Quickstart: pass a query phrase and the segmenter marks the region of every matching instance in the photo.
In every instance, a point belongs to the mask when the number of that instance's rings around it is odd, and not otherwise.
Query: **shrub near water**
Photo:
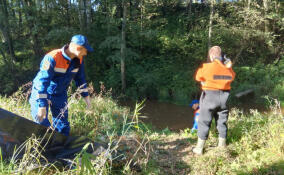
[[[253,89],[255,94],[254,99],[251,99],[250,103],[259,103],[263,105],[265,102],[263,98],[262,99],[263,95],[268,95],[279,100],[283,103],[284,99],[284,61],[282,61],[278,66],[276,65],[270,64],[264,65],[266,64],[256,64],[252,67],[234,67],[234,69],[236,73],[236,79],[233,83],[232,94],[250,89]],[[240,100],[236,100],[233,102],[238,103],[239,101]]]

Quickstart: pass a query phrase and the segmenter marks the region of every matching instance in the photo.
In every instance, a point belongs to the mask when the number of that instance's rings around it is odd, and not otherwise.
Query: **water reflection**
[[[142,121],[146,123],[150,123],[157,129],[162,129],[169,128],[170,130],[177,131],[192,127],[193,125],[193,111],[190,106],[186,106],[176,105],[171,103],[161,102],[153,100],[147,100],[144,105],[145,105],[142,110],[143,111],[140,111],[145,118],[141,118]],[[242,103],[244,104],[233,106],[231,104],[230,108],[235,107],[239,109],[240,109],[246,113],[250,113],[250,109],[256,109],[260,112],[265,112],[270,110],[262,105],[258,105],[250,103]],[[120,105],[130,107],[131,110],[133,110],[135,106],[135,102],[133,101],[119,101]],[[282,109],[282,113],[284,114],[284,109]]]
[[[176,131],[181,130],[187,128],[191,128],[193,124],[193,110],[188,106],[182,106],[164,102],[152,101],[146,101],[143,108],[141,112],[143,117],[144,116],[146,117],[141,119],[146,123],[151,123],[155,128],[159,129],[163,129],[168,127],[170,130],[174,130]],[[133,110],[135,106],[135,102],[131,101],[123,101],[125,102],[120,102],[121,105],[130,107]]]

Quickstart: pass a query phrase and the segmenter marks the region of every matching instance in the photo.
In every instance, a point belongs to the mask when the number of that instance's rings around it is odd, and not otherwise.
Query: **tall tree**
[[[122,86],[121,88],[123,93],[124,93],[126,88],[125,71],[125,65],[126,49],[126,36],[125,38],[126,32],[126,4],[125,0],[122,0],[123,16],[122,22],[121,35],[121,80]]]
[[[142,34],[143,30],[143,22],[144,18],[143,20],[144,10],[144,0],[141,0],[140,3],[139,7],[140,5],[140,34]],[[143,42],[142,37],[140,37],[140,52],[142,55],[142,48]]]
[[[6,65],[9,64],[5,55],[5,53],[0,46],[0,53],[3,58],[4,62]]]
[[[21,29],[22,27],[22,21],[23,23],[22,16],[22,7],[21,9],[22,5],[22,1],[21,0],[17,0],[17,7],[18,5],[17,9],[18,7],[17,13],[18,11],[18,28]]]
[[[191,20],[192,12],[192,6],[193,0],[189,0],[187,7],[187,13],[189,21],[188,22],[188,28],[187,26],[188,30],[192,27],[192,18]]]
[[[250,10],[251,2],[251,0],[247,0],[247,4],[248,10]]]
[[[30,41],[32,45],[33,50],[36,57],[41,58],[41,57],[43,54],[44,53],[42,49],[41,44],[39,37],[40,32],[39,27],[37,23],[38,18],[40,18],[37,12],[36,7],[33,1],[28,0],[24,0],[23,2],[25,15],[25,19],[27,23],[27,26],[29,30],[29,35],[31,39]]]
[[[86,9],[85,11],[86,4],[86,0],[79,0],[78,9],[79,7],[78,11],[79,15],[80,27],[80,31],[81,33],[85,33],[86,31],[87,26],[86,15]]]
[[[210,14],[209,25],[208,40],[208,48],[212,47],[211,46],[212,32],[212,27],[214,12],[214,1],[216,0],[210,0]]]
[[[91,0],[79,0],[79,6],[78,4],[79,12],[80,27],[80,31],[83,33],[84,33],[88,32],[90,21],[91,23],[91,11],[92,9],[91,4]]]
[[[268,5],[269,1],[268,3],[269,0],[263,0],[264,14],[264,24],[265,32],[269,32],[268,27],[267,12],[268,14]]]
[[[6,0],[0,0],[0,29],[4,37],[5,43],[6,41],[8,46],[9,52],[9,54],[11,57],[12,62],[14,62],[16,61],[16,57],[14,52],[14,48],[12,39],[11,34],[9,20],[9,16],[8,11],[7,4]]]

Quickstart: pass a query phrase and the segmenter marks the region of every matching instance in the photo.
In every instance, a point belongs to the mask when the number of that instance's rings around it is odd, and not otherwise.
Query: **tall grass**
[[[147,166],[149,174],[168,174],[173,175],[177,174],[204,175],[242,175],[251,174],[280,175],[284,174],[284,119],[281,110],[279,101],[268,98],[270,105],[270,111],[263,113],[251,108],[250,113],[243,112],[243,110],[235,108],[230,110],[230,115],[228,121],[228,146],[224,149],[217,148],[218,140],[218,135],[215,127],[211,127],[208,140],[206,142],[204,155],[200,156],[194,155],[191,150],[196,145],[197,137],[196,133],[191,133],[189,129],[182,130],[179,134],[166,129],[162,131],[155,131],[149,135],[154,149],[148,162]]]
[[[44,157],[40,154],[42,149],[39,138],[32,137],[24,144],[26,152],[25,156],[21,159],[17,161],[13,159],[8,162],[1,159],[0,164],[0,173],[5,174],[17,173],[28,174],[99,174],[103,175],[110,174],[137,174],[133,169],[141,171],[140,174],[173,174],[177,172],[195,174],[278,174],[284,174],[284,121],[279,101],[267,97],[271,110],[265,113],[261,113],[254,109],[251,109],[249,114],[245,113],[240,109],[235,108],[231,110],[228,122],[228,145],[226,149],[220,149],[216,148],[218,137],[214,128],[211,128],[209,138],[206,143],[204,156],[195,156],[187,150],[196,144],[197,134],[191,134],[189,129],[182,131],[180,134],[174,133],[167,129],[160,131],[147,130],[146,126],[139,122],[140,110],[144,104],[137,104],[136,108],[133,113],[129,109],[118,106],[115,100],[110,97],[109,92],[102,91],[92,97],[92,107],[87,110],[83,101],[77,97],[76,93],[71,93],[68,104],[71,128],[71,135],[86,135],[93,140],[108,143],[102,154],[98,155],[89,154],[86,150],[87,146],[83,149],[71,163],[70,167],[66,169],[58,169],[57,165],[48,163]],[[26,96],[19,93],[18,98],[10,97],[0,97],[0,107],[23,116],[29,119],[29,106],[26,100]],[[158,144],[158,150],[155,150],[154,144]],[[181,147],[183,148],[180,152],[176,151]],[[162,156],[163,160],[159,160]],[[168,159],[172,161],[164,161]],[[162,168],[160,161],[162,161]]]
[[[107,143],[106,147],[101,154],[91,154],[86,152],[88,143],[84,148],[71,163],[71,166],[67,169],[57,169],[56,164],[50,164],[47,160],[41,153],[44,148],[41,143],[43,138],[38,138],[32,137],[20,146],[14,156],[24,148],[25,152],[24,157],[18,160],[13,158],[8,162],[1,159],[0,165],[1,169],[1,173],[44,174],[48,173],[57,174],[96,174],[131,173],[134,167],[140,169],[147,164],[149,155],[149,139],[147,135],[139,126],[139,114],[142,104],[138,104],[134,112],[130,112],[128,108],[119,107],[115,101],[110,97],[109,92],[101,92],[91,98],[91,108],[87,109],[83,101],[78,98],[79,92],[71,93],[67,106],[69,111],[69,119],[71,127],[71,135],[86,135],[92,140]],[[0,107],[15,113],[26,118],[30,119],[29,105],[27,101],[27,95],[19,91],[11,97],[0,97]]]
[[[207,151],[203,156],[197,158],[193,158],[191,165],[192,165],[194,174],[284,174],[284,120],[282,115],[279,101],[275,100],[271,100],[271,111],[266,113],[261,113],[253,109],[250,110],[250,114],[245,114],[239,109],[232,109],[229,117],[228,126],[228,145],[227,149],[217,149],[217,148],[210,150],[209,146],[216,146],[217,142],[217,136],[214,137],[211,129],[211,137],[209,137]]]

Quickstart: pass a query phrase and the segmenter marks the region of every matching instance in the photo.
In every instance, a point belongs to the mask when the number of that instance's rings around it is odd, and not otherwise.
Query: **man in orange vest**
[[[209,131],[213,116],[215,112],[218,114],[217,126],[219,137],[218,147],[226,147],[227,128],[228,110],[227,106],[227,102],[231,88],[231,84],[235,77],[235,73],[232,68],[232,64],[230,60],[224,60],[221,53],[221,49],[219,46],[215,46],[209,49],[208,56],[211,63],[204,63],[197,71],[195,77],[196,81],[201,82],[202,92],[200,99],[200,114],[198,122],[198,141],[196,146],[193,150],[194,153],[199,155],[203,154],[203,151],[205,142],[208,138]]]
[[[68,119],[67,96],[67,91],[70,84],[73,79],[74,79],[77,87],[80,88],[81,95],[84,99],[88,107],[90,107],[90,100],[88,92],[87,85],[85,77],[84,62],[84,58],[88,52],[92,52],[93,48],[90,46],[86,37],[82,35],[74,35],[71,40],[70,43],[64,46],[60,49],[56,49],[46,54],[42,60],[40,65],[40,69],[33,81],[32,93],[29,101],[31,105],[31,114],[35,122],[36,122],[47,127],[51,127],[51,123],[48,119],[48,110],[50,106],[52,117],[52,128],[68,137],[70,130]]]

